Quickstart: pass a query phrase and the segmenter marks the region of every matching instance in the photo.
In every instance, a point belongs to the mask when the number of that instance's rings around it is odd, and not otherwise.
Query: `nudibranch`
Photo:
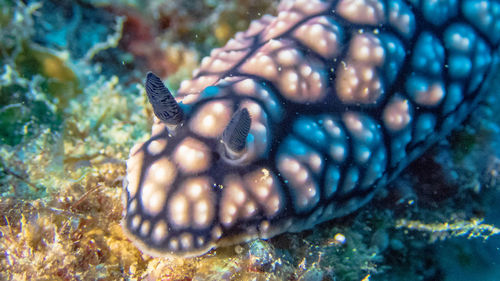
[[[261,238],[268,238],[284,232],[296,232],[311,228],[320,223],[352,212],[370,200],[378,189],[383,188],[407,165],[464,120],[485,93],[489,91],[492,78],[498,64],[498,46],[500,39],[500,3],[495,0],[285,0],[279,5],[277,17],[266,15],[252,22],[246,31],[237,33],[224,47],[213,50],[194,73],[192,80],[183,82],[175,98],[154,73],[147,73],[145,88],[155,114],[151,138],[134,146],[130,151],[123,194],[124,210],[123,227],[128,236],[142,251],[155,256],[198,256],[215,247]]]

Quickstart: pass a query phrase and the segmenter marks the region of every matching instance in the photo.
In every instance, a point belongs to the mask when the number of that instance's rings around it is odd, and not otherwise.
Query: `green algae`
[[[61,120],[55,111],[54,101],[47,97],[47,88],[50,84],[48,77],[44,77],[42,72],[30,72],[26,70],[34,64],[25,62],[21,59],[26,57],[30,48],[30,37],[33,32],[33,22],[31,18],[32,13],[36,11],[38,5],[32,5],[27,7],[7,1],[2,1],[0,17],[0,61],[4,67],[0,71],[0,138],[2,143],[13,145],[21,143],[25,137],[32,137],[45,126],[55,130],[60,124]]]

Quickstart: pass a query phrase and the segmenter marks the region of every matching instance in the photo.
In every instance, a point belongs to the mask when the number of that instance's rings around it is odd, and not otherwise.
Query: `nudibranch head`
[[[155,113],[151,139],[132,148],[127,165],[127,176],[124,182],[124,193],[125,213],[123,224],[128,236],[138,244],[141,249],[155,256],[172,254],[190,256],[202,254],[217,245],[251,239],[258,236],[265,237],[273,234],[270,222],[278,217],[283,206],[283,194],[276,177],[261,159],[268,151],[267,115],[258,103],[246,98],[237,99],[226,97],[221,89],[215,98],[212,92],[218,89],[208,89],[211,99],[203,99],[203,94],[191,103],[189,95],[179,104],[157,76],[149,72],[146,81],[146,90]],[[223,231],[230,231],[235,234],[234,238],[220,239]],[[256,225],[255,229],[250,229],[252,225]]]

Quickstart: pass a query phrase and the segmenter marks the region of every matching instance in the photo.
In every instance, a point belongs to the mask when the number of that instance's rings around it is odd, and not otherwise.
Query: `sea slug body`
[[[431,145],[445,136],[465,118],[489,88],[490,80],[498,65],[497,51],[500,38],[500,2],[492,0],[338,0],[330,1],[308,0],[285,0],[279,5],[277,17],[267,15],[251,23],[247,31],[238,33],[223,47],[212,51],[210,57],[203,59],[192,80],[183,81],[175,99],[158,77],[149,72],[146,79],[146,90],[155,113],[151,139],[131,148],[123,191],[124,210],[123,227],[128,236],[144,252],[157,256],[173,255],[188,256],[200,255],[215,247],[307,229],[327,220],[348,214],[366,203],[404,168]]]

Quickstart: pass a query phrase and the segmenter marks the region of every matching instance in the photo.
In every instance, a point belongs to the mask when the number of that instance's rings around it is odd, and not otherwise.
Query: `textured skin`
[[[299,0],[281,2],[277,17],[266,16],[252,23],[247,31],[239,33],[222,48],[213,50],[210,56],[204,59],[192,80],[183,82],[177,95],[185,114],[184,124],[177,126],[167,125],[155,118],[151,139],[132,148],[127,165],[127,177],[124,183],[124,228],[129,237],[144,251],[153,255],[197,256],[216,246],[237,243],[258,237],[266,238],[288,231],[301,231],[324,221],[350,213],[371,199],[377,188],[382,188],[423,151],[448,133],[465,118],[488,87],[491,74],[497,67],[497,47],[500,40],[500,2],[490,0],[387,0],[348,0],[328,1]],[[246,107],[252,120],[244,151],[236,157],[226,157],[221,136],[233,113]]]

